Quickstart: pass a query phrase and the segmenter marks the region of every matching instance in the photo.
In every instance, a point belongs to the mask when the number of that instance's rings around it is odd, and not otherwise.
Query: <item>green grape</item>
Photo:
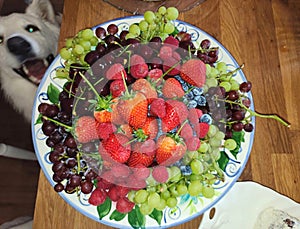
[[[205,180],[207,184],[214,184],[216,180],[216,176],[210,173],[206,173],[208,174],[205,174]]]
[[[180,197],[180,195],[183,195],[187,193],[187,186],[184,184],[179,184],[177,187],[177,191]]]
[[[227,81],[224,81],[222,82],[218,85],[224,88],[226,92],[229,92],[231,89],[231,83]]]
[[[85,51],[90,51],[91,47],[91,43],[90,42],[85,40],[81,40],[79,44],[83,47]]]
[[[197,195],[201,194],[203,186],[200,180],[193,180],[193,182],[192,180],[188,186],[188,193],[192,196],[199,196]]]
[[[206,198],[211,198],[215,195],[215,191],[213,187],[209,186],[204,186],[202,189],[202,195]]]
[[[156,208],[157,210],[161,211],[165,209],[167,204],[166,205],[166,200],[164,199],[160,199],[160,203],[159,204]]]
[[[94,34],[93,30],[89,29],[84,29],[81,34],[82,39],[86,40],[90,40],[94,35]]]
[[[60,51],[60,55],[63,59],[68,60],[71,58],[71,52],[66,48],[62,48]]]
[[[164,41],[169,35],[170,34],[164,33],[159,33],[159,37]]]
[[[130,191],[129,192],[127,196],[128,199],[132,202],[134,202],[134,198],[136,194],[136,191],[132,190]]]
[[[148,197],[148,204],[150,207],[157,208],[155,207],[159,206],[160,202],[160,198],[161,199],[159,194],[155,192],[153,192],[149,194]]]
[[[127,39],[136,38],[137,36],[136,35],[131,33],[127,33],[125,37],[125,39]]]
[[[144,190],[145,189],[141,189],[139,190],[135,193],[134,202],[137,203],[144,203],[147,199],[149,194],[148,191]]]
[[[198,150],[199,152],[203,153],[207,152],[207,151],[209,147],[207,143],[202,141]]]
[[[218,69],[219,73],[221,73],[222,74],[227,72],[227,66],[225,62],[219,62],[218,64],[217,62],[216,68]]]
[[[73,50],[74,52],[74,54],[79,55],[83,54],[84,50],[84,49],[81,45],[77,44],[76,44]]]
[[[166,203],[168,207],[172,208],[176,207],[177,203],[177,199],[175,197],[171,197],[167,199]]]
[[[191,174],[189,178],[190,178],[190,181],[202,180],[202,176],[198,174]]]
[[[172,182],[178,182],[176,181],[180,180],[181,176],[181,171],[178,167],[174,166],[173,166],[171,167],[170,167],[168,171],[169,171],[169,180]]]
[[[165,183],[163,183],[157,186],[157,191],[161,192],[161,193],[167,190],[168,188],[167,184]]]
[[[221,155],[219,148],[215,149],[211,152],[211,154],[212,158],[216,161],[220,159]]]
[[[139,36],[141,31],[139,26],[135,24],[131,24],[129,28],[129,33],[136,35],[134,36]]]
[[[211,68],[212,68],[209,64],[205,64],[206,68],[206,75],[208,79],[210,76]]]
[[[161,198],[162,198],[166,200],[171,196],[171,194],[168,190],[164,190],[166,191],[161,192]]]
[[[155,16],[154,12],[150,11],[146,11],[144,14],[144,19],[149,23],[150,23],[154,22],[155,18]]]
[[[169,20],[176,20],[178,18],[179,14],[178,10],[176,9],[178,8],[172,7],[168,7],[166,13],[166,18]]]
[[[206,84],[210,89],[210,87],[214,87],[218,86],[218,80],[214,78],[209,78],[207,79],[206,80]]]
[[[85,59],[85,55],[87,54],[83,54],[79,56],[79,61],[83,64],[87,64],[84,59]]]
[[[172,196],[175,197],[179,196],[177,189],[175,185],[174,185],[170,187],[169,190]]]
[[[65,44],[66,48],[71,48],[73,44],[73,38],[67,38],[65,42]]]
[[[173,24],[169,22],[167,22],[164,27],[163,32],[167,34],[169,34],[173,33],[173,32],[175,28]]]
[[[141,31],[147,31],[148,28],[148,24],[149,25],[147,21],[143,20],[141,22],[140,20],[139,27]]]
[[[230,81],[232,78],[231,74],[221,74],[220,76],[220,80],[224,82],[226,81]]]
[[[219,73],[218,69],[217,69],[213,67],[212,67],[209,73],[209,77],[212,78],[216,78],[219,74]]]
[[[167,11],[166,7],[165,6],[161,6],[160,8],[159,6],[158,12],[160,15],[164,15]]]
[[[150,215],[154,209],[154,208],[149,206],[149,205],[145,203],[140,205],[140,210],[141,214],[146,215]]]
[[[199,174],[203,173],[203,166],[201,162],[202,161],[200,161],[196,159],[195,159],[191,162],[190,166],[191,166],[192,173],[195,174],[199,175]]]
[[[209,128],[207,135],[210,137],[213,137],[218,131],[218,127],[215,125],[210,125]]]
[[[90,40],[91,45],[93,46],[97,46],[97,45],[99,42],[98,38],[95,36],[93,36]]]
[[[67,78],[69,75],[68,71],[64,68],[58,68],[56,71],[56,77],[59,78]]]
[[[237,146],[237,144],[235,140],[233,139],[226,139],[224,142],[224,147],[228,149],[229,150],[234,150]]]
[[[231,85],[231,89],[229,90],[235,90],[233,91],[238,90],[239,90],[240,85],[236,80],[232,78],[230,81]]]
[[[205,84],[202,86],[203,92],[204,94],[208,92],[209,87]]]
[[[213,136],[217,139],[222,140],[225,138],[225,133],[221,131],[219,131]]]
[[[209,139],[209,143],[213,148],[218,147],[220,147],[222,143],[222,140],[217,139],[214,137]]]

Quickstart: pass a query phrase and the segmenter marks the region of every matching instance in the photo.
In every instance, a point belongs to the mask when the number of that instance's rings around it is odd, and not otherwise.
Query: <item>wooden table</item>
[[[300,202],[300,92],[300,62],[299,55],[300,39],[299,0],[289,1],[275,0],[271,1],[239,0],[208,0],[189,11],[180,14],[180,19],[195,25],[218,39],[232,54],[240,64],[245,62],[244,72],[247,78],[253,85],[253,94],[256,111],[264,113],[275,113],[279,114],[291,123],[291,127],[287,128],[275,121],[257,118],[254,143],[250,158],[239,180],[250,180],[258,182]],[[77,212],[56,194],[41,171],[39,182],[34,219],[34,228],[38,229],[87,228],[111,228],[96,222]],[[90,27],[114,18],[130,14],[121,11],[100,0],[65,0],[59,47],[63,47],[65,38],[72,36],[85,27]],[[197,228],[201,219],[200,217],[174,228]]]

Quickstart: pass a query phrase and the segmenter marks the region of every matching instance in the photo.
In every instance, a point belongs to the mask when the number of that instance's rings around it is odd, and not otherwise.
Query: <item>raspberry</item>
[[[185,139],[185,142],[188,150],[191,151],[195,151],[199,148],[201,143],[199,138],[195,136],[192,136],[192,137]]]
[[[126,196],[130,190],[128,189],[130,188],[123,186],[117,185],[116,186],[115,185],[117,192],[119,196],[120,198],[121,196],[121,198]]]
[[[111,169],[111,173],[112,173],[114,177],[119,178],[125,178],[129,176],[130,172],[130,171],[129,167],[123,164],[118,163],[114,163]]]
[[[132,76],[137,79],[141,78],[145,78],[148,74],[148,65],[145,63],[140,63],[142,64],[138,64],[131,66],[130,71]]]
[[[95,189],[91,194],[90,198],[89,198],[88,202],[93,205],[96,206],[103,204],[105,202],[106,198],[107,195],[105,191],[99,189]]]
[[[159,53],[159,57],[163,60],[167,60],[172,57],[173,53],[173,49],[169,46],[167,45],[163,45],[165,46],[162,46]]]
[[[129,201],[127,197],[122,197],[124,198],[119,198],[119,199],[116,204],[116,210],[120,212],[121,213],[126,213],[130,212],[133,208],[135,204],[133,202]]]
[[[160,118],[163,118],[166,114],[166,107],[164,99],[160,98],[156,98],[158,99],[154,99],[150,105],[150,114],[154,116],[156,116]]]
[[[182,128],[179,134],[183,139],[188,139],[192,137],[193,137],[193,130],[190,124],[188,123],[186,123]]]
[[[108,190],[107,195],[112,201],[116,202],[120,197],[118,193],[118,190],[116,186],[115,185],[113,186]]]
[[[135,54],[131,56],[130,61],[130,66],[137,65],[137,64],[141,64],[145,63],[145,61],[143,57],[139,55]]]
[[[134,177],[141,180],[144,180],[149,177],[150,173],[150,169],[143,165],[140,164],[135,167],[131,168],[133,172]]]
[[[169,46],[173,49],[176,49],[179,45],[179,41],[175,38],[172,36],[167,37],[164,41],[164,45],[165,44],[171,45]]]
[[[111,82],[110,87],[110,91],[114,99],[115,98],[121,96],[124,91],[125,93],[125,88],[124,83],[122,79],[117,79],[119,80],[115,80]]]
[[[148,74],[148,75],[150,78],[151,79],[157,80],[157,79],[161,78],[162,74],[163,76],[163,71],[160,69],[156,68],[151,70],[150,70]]]
[[[167,182],[167,181],[169,177],[168,171],[166,167],[164,166],[157,166],[153,168],[152,175],[155,180],[160,183],[164,183]]]
[[[209,130],[209,124],[207,123],[201,122],[200,124],[199,122],[199,127],[198,132],[199,130],[198,135],[199,133],[199,138],[204,138],[208,132]]]
[[[127,74],[122,64],[118,63],[115,63],[117,64],[113,64],[107,71],[106,74],[106,78],[109,80],[122,79],[122,76],[123,74],[125,79],[127,76]]]

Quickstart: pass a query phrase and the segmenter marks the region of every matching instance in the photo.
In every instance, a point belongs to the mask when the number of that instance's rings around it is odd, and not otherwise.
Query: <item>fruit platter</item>
[[[255,112],[251,91],[252,84],[245,77],[242,71],[243,65],[239,65],[231,55],[216,39],[193,25],[178,20],[178,10],[174,7],[161,6],[156,12],[146,11],[143,15],[120,18],[89,28],[82,29],[73,37],[66,39],[65,44],[46,73],[38,89],[33,109],[32,124],[33,141],[38,160],[44,173],[56,192],[69,204],[78,211],[96,221],[117,228],[167,228],[184,223],[202,214],[226,195],[242,173],[250,154],[254,136],[255,116],[273,118],[288,126],[288,124],[275,115],[265,115]]]

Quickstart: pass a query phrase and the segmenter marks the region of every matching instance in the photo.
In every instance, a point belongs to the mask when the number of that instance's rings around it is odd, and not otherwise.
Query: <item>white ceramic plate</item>
[[[252,147],[254,132],[245,134],[245,141],[242,145],[239,153],[236,158],[229,155],[230,159],[225,171],[225,181],[217,183],[213,185],[218,195],[211,199],[207,199],[202,197],[192,197],[186,195],[179,198],[177,209],[172,209],[166,208],[163,212],[163,216],[160,227],[153,218],[146,217],[146,228],[166,228],[184,223],[202,214],[210,208],[226,195],[237,180],[242,172],[247,162]],[[44,102],[48,102],[47,91],[47,86],[51,83],[62,89],[64,80],[55,79],[55,69],[63,67],[61,57],[57,56],[52,64],[47,71],[38,89],[35,100],[32,117],[32,129],[33,141],[37,157],[43,171],[52,186],[56,185],[52,178],[53,173],[51,169],[52,165],[48,158],[50,148],[46,146],[45,141],[46,137],[41,130],[41,125],[34,124],[37,119],[39,114],[37,109],[40,103]],[[59,194],[64,200],[78,211],[90,218],[94,220],[113,227],[131,228],[126,217],[119,222],[109,219],[109,215],[100,220],[99,219],[96,207],[88,204],[88,196],[81,194],[79,200],[75,194],[68,194],[61,192]],[[235,69],[239,66],[235,60],[227,50],[215,39],[207,33],[192,25],[181,21],[176,21],[175,23],[179,31],[186,31],[192,34],[192,38],[197,48],[203,39],[208,39],[212,42],[212,47],[219,47],[219,61],[226,62],[230,69]],[[117,19],[98,25],[105,28],[112,23],[118,25],[120,31],[129,28],[130,24],[140,21],[143,16],[131,16]],[[242,71],[239,71],[233,76],[240,82],[247,81]],[[254,109],[252,96],[250,92],[248,95],[252,102],[251,109]],[[253,117],[252,124],[255,121]]]
[[[204,213],[199,229],[233,229],[238,228],[249,229],[253,229],[257,219],[260,213],[268,208],[272,208],[283,211],[296,218],[300,219],[300,204],[287,197],[282,195],[271,189],[254,182],[236,182],[228,194],[214,206],[215,210],[214,216],[210,220],[209,214],[210,210]]]

